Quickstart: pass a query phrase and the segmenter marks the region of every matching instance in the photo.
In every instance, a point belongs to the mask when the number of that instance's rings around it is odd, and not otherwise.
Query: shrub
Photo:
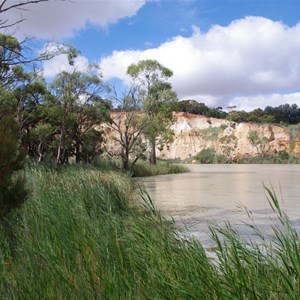
[[[288,160],[290,157],[289,153],[285,150],[280,150],[278,153],[279,158],[282,160]]]
[[[0,221],[12,211],[20,206],[24,202],[27,195],[27,191],[25,187],[25,178],[20,175],[16,175],[15,172],[21,169],[24,162],[25,154],[19,150],[18,137],[18,125],[12,116],[4,116],[0,121],[0,138],[1,142],[0,149]]]
[[[226,157],[219,155],[217,155],[214,149],[210,148],[206,148],[206,149],[201,150],[198,154],[194,156],[194,159],[199,163],[205,164],[222,163],[226,163],[227,161]]]

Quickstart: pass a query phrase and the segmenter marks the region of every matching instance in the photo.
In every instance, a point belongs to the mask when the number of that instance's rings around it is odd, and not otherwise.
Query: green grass
[[[188,172],[189,170],[186,166],[177,164],[173,164],[166,161],[158,161],[156,165],[150,164],[145,161],[139,160],[135,165],[133,171],[133,176],[138,177],[142,177],[160,175],[170,174],[174,174]]]
[[[72,167],[56,172],[41,168],[27,170],[28,183],[33,193],[21,209],[0,225],[0,299],[300,299],[300,270],[299,237],[280,208],[275,194],[268,189],[270,204],[278,216],[280,227],[274,227],[274,240],[271,245],[265,240],[257,228],[251,227],[257,236],[262,238],[259,243],[253,244],[243,239],[230,225],[211,228],[212,238],[215,242],[218,259],[214,261],[208,258],[201,244],[193,240],[182,240],[171,222],[165,220],[155,209],[151,200],[145,193],[141,193],[140,199],[144,206],[137,207],[132,200],[132,185],[130,177],[125,174],[110,171],[100,172],[96,169]]]

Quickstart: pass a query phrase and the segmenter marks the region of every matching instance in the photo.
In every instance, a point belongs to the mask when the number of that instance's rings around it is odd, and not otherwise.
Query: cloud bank
[[[118,78],[128,83],[126,72],[128,65],[144,59],[154,59],[173,70],[174,74],[171,82],[180,99],[191,98],[218,106],[237,105],[239,109],[250,109],[260,106],[282,104],[282,101],[300,104],[299,92],[300,86],[300,23],[293,27],[289,27],[282,23],[261,17],[247,17],[234,21],[226,27],[214,25],[208,32],[202,33],[199,28],[194,27],[193,34],[189,37],[176,36],[162,44],[157,48],[148,49],[143,51],[114,51],[111,55],[101,59],[100,66],[105,79]]]
[[[33,36],[48,39],[53,39],[57,40],[65,38],[72,37],[77,31],[85,28],[88,23],[98,26],[104,27],[116,22],[121,18],[128,17],[135,15],[140,8],[145,4],[146,0],[73,0],[71,1],[67,0],[63,1],[59,0],[49,0],[49,2],[44,2],[36,4],[31,4],[26,6],[26,10],[11,10],[6,13],[1,15],[1,19],[7,19],[12,23],[22,18],[26,20],[13,29],[17,35]],[[20,1],[17,0],[9,0],[7,6]]]

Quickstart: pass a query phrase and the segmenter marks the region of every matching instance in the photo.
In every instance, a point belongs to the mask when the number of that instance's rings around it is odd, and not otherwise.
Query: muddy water
[[[209,236],[208,224],[215,223],[221,225],[229,221],[245,236],[252,234],[247,227],[242,222],[250,222],[249,218],[240,207],[245,206],[251,211],[254,222],[266,236],[272,237],[271,226],[277,221],[267,201],[264,186],[273,187],[279,199],[281,205],[297,228],[300,229],[300,165],[189,165],[191,172],[182,174],[158,176],[138,179],[144,186],[154,201],[157,208],[168,218],[174,218],[179,229],[187,234],[198,239],[207,247],[212,246]]]

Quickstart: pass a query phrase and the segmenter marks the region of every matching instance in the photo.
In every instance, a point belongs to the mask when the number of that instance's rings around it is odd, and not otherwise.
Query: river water
[[[205,165],[187,165],[190,169],[189,173],[142,178],[138,180],[145,188],[153,200],[154,204],[166,218],[173,218],[177,226],[183,234],[196,238],[207,248],[213,246],[209,234],[208,224],[217,224],[221,225],[228,221],[236,227],[243,236],[252,235],[248,227],[243,225],[243,221],[249,223],[254,222],[264,234],[272,239],[272,233],[271,226],[276,223],[276,218],[267,200],[264,185],[273,188],[279,200],[281,207],[289,216],[296,228],[300,231],[300,165]],[[246,206],[251,212],[253,218],[251,222],[247,215],[240,207]]]

